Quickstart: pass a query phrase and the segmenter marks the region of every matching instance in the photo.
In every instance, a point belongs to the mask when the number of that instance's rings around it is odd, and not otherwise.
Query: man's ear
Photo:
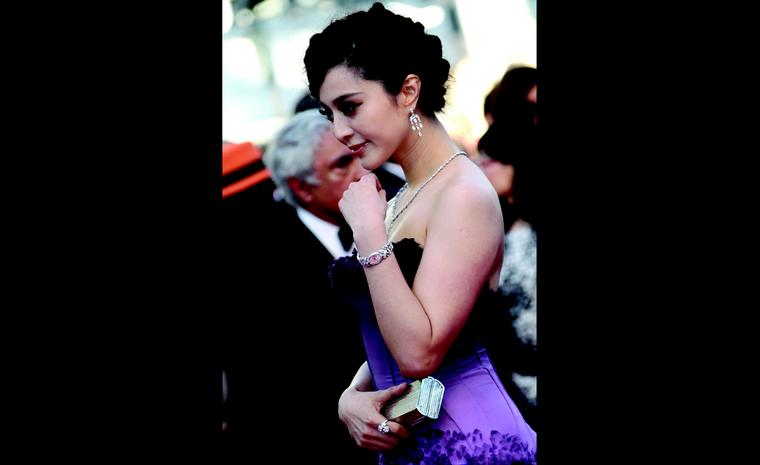
[[[397,97],[397,103],[401,106],[407,109],[416,108],[420,93],[421,83],[419,76],[415,74],[409,74],[407,76],[402,84],[401,89]]]
[[[313,199],[312,190],[314,186],[302,180],[292,177],[287,180],[288,185],[294,194],[301,202],[305,204],[309,204]]]

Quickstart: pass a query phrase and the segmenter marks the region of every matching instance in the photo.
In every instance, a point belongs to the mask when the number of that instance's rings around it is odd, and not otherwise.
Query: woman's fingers
[[[377,431],[373,432],[369,431],[360,438],[360,440],[356,442],[362,447],[378,451],[386,451],[391,450],[397,446],[400,440],[399,437],[390,433],[386,434],[382,434]]]
[[[401,424],[394,422],[390,421],[387,423],[390,428],[390,432],[389,435],[394,435],[402,438],[406,438],[410,437],[411,433],[405,428]]]

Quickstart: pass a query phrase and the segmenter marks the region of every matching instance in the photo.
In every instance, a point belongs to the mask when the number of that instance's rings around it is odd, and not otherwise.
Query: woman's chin
[[[359,163],[363,168],[368,170],[373,171],[379,167],[382,166],[385,160],[383,157],[372,156],[372,154],[365,153],[364,155],[358,158]]]

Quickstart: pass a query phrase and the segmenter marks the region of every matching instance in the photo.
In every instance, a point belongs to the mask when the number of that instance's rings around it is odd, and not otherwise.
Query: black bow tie
[[[349,251],[353,243],[353,237],[351,228],[347,225],[342,225],[338,231],[338,236],[343,247],[345,251]]]

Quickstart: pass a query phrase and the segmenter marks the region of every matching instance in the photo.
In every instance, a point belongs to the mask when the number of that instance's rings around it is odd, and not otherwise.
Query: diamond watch
[[[378,264],[391,255],[393,248],[393,244],[390,242],[388,242],[377,251],[365,257],[363,257],[357,254],[357,260],[363,267],[367,268]]]

